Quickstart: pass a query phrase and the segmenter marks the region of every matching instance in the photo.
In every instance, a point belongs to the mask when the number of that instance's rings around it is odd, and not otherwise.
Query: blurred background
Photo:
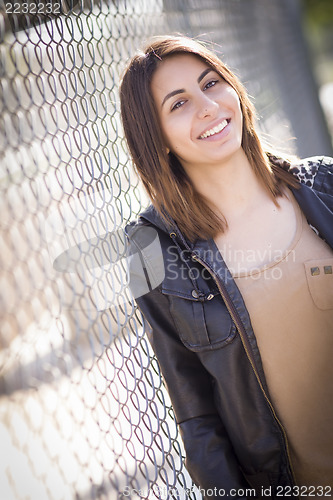
[[[333,7],[331,0],[48,0],[7,2],[0,0],[0,360],[0,499],[8,500],[169,499],[201,499],[184,466],[184,453],[172,410],[156,360],[146,340],[142,319],[128,288],[124,227],[132,219],[149,203],[131,167],[121,127],[118,90],[120,76],[129,57],[152,35],[183,33],[206,41],[241,78],[256,106],[262,135],[279,148],[301,156],[332,155]]]
[[[329,0],[301,0],[303,30],[308,48],[311,65],[318,88],[320,101],[325,114],[331,137],[333,137],[333,3]]]

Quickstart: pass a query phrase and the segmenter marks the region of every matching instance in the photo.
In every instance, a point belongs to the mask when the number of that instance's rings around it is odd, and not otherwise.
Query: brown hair
[[[226,221],[211,208],[204,197],[196,191],[190,179],[178,159],[171,153],[167,154],[157,113],[151,91],[151,82],[154,72],[165,58],[174,54],[189,53],[198,56],[224,78],[224,80],[234,88],[239,97],[243,119],[243,127],[242,146],[252,167],[267,189],[275,203],[277,197],[282,195],[281,183],[296,187],[297,181],[286,171],[274,163],[274,158],[266,154],[255,130],[255,110],[243,86],[238,79],[218,57],[201,43],[186,37],[165,36],[154,38],[143,51],[136,54],[131,60],[124,73],[120,88],[121,112],[126,141],[136,169],[155,208],[167,223],[167,214],[176,221],[179,228],[190,241],[198,237],[209,239],[225,229]]]

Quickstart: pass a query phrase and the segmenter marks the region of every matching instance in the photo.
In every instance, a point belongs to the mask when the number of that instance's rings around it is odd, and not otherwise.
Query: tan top
[[[296,232],[289,248],[267,264],[248,272],[234,274],[235,280],[243,296],[249,312],[261,355],[265,374],[272,402],[287,433],[291,458],[296,480],[299,486],[333,486],[333,273],[333,251],[317,235],[310,227],[291,193],[290,195],[296,214]]]

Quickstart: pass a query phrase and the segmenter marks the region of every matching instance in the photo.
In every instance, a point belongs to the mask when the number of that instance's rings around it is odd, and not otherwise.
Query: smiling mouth
[[[208,130],[201,135],[200,134],[199,139],[204,139],[211,136],[215,135],[219,133],[229,124],[230,120],[231,119],[224,119],[221,123],[209,130]]]

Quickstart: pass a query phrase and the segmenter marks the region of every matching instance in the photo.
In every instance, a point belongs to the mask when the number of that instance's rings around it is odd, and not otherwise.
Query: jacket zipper
[[[224,284],[221,284],[219,279],[211,268],[195,254],[192,254],[193,260],[197,260],[210,274],[214,280],[226,305],[230,315],[236,326],[239,332],[242,343],[253,370],[257,379],[262,392],[273,414],[273,415],[281,430],[284,438],[288,460],[294,484],[296,484],[294,472],[290,455],[288,440],[285,430],[281,422],[277,416],[274,408],[264,388],[262,381],[255,365],[255,362],[252,355],[251,350],[248,345],[247,335],[244,327],[235,308],[233,303],[230,298],[228,293],[225,288]]]

